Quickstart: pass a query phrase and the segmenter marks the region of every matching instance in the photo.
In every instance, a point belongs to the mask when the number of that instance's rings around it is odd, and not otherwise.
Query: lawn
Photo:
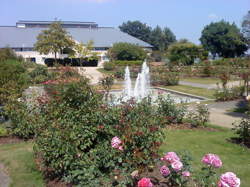
[[[192,156],[193,160],[194,171],[195,171],[202,166],[201,162],[201,158],[207,153],[211,153],[218,154],[222,160],[223,164],[222,168],[218,169],[219,175],[223,172],[230,171],[235,172],[240,179],[242,183],[241,187],[249,187],[250,181],[250,150],[235,144],[231,143],[226,140],[234,135],[230,130],[225,130],[216,132],[212,132],[199,130],[169,130],[167,133],[167,137],[165,143],[161,148],[161,152],[178,151],[188,150]]]
[[[26,143],[22,143],[10,144],[0,145],[0,162],[4,164],[7,169],[9,175],[11,179],[11,186],[14,187],[41,187],[45,186],[42,175],[36,168],[36,166],[34,162],[33,151],[33,143],[31,142],[24,142]]]
[[[185,78],[181,79],[181,81],[185,81],[194,83],[207,84],[213,84],[220,83],[220,79],[216,78],[209,78],[203,77],[205,78],[200,77],[194,78],[196,77],[192,77],[190,78]]]
[[[165,86],[165,88],[178,91],[199,96],[202,96],[210,99],[214,99],[215,98],[214,96],[215,90],[211,89],[208,89],[195,87],[183,85],[177,85],[175,86]]]

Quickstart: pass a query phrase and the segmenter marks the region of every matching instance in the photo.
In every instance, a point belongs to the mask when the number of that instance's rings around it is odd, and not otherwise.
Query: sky
[[[64,21],[92,21],[96,22],[101,26],[107,26],[116,27],[129,20],[133,21],[138,20],[152,27],[158,25],[162,27],[169,27],[174,33],[178,39],[185,38],[195,43],[199,44],[199,39],[201,35],[201,32],[205,25],[224,19],[225,21],[234,22],[240,27],[243,17],[250,9],[250,0],[0,0],[0,25],[14,25],[19,20],[50,21],[57,19]]]

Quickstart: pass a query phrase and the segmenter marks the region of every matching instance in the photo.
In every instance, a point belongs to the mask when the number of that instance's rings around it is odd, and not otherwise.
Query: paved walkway
[[[93,85],[98,84],[100,79],[102,78],[103,74],[96,69],[101,68],[99,67],[77,67],[77,69],[80,75],[86,76],[86,77],[90,79],[90,83]]]
[[[9,176],[7,174],[3,164],[0,163],[0,187],[9,187],[10,185],[10,181],[11,181]]]

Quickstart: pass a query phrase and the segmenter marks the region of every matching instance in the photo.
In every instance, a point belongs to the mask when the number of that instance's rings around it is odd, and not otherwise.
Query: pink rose
[[[174,171],[178,172],[179,171],[183,168],[183,166],[182,162],[181,162],[177,160],[175,161],[171,164],[171,166],[174,170]]]
[[[219,157],[218,155],[212,154],[206,154],[202,159],[202,161],[204,164],[212,166],[216,168],[220,168],[222,166],[222,162]]]
[[[121,151],[123,151],[123,146],[119,146],[118,149]]]
[[[191,175],[189,171],[183,171],[182,174],[182,176],[186,177],[190,177],[190,175]]]
[[[153,187],[153,184],[151,182],[149,178],[142,178],[138,183],[138,185],[136,186],[141,187]]]
[[[160,173],[162,174],[162,176],[166,177],[167,176],[171,173],[168,167],[164,165],[164,167],[163,165],[160,169]]]
[[[119,149],[119,147],[122,142],[117,136],[116,136],[112,138],[111,143],[112,147],[118,149]]]
[[[221,175],[220,179],[218,183],[218,187],[240,187],[240,179],[238,178],[237,177],[234,173],[230,172],[228,172],[226,173]]]
[[[166,161],[171,164],[172,163],[176,161],[180,161],[180,159],[175,152],[167,152],[169,153],[165,154],[165,156],[161,158],[162,161]]]

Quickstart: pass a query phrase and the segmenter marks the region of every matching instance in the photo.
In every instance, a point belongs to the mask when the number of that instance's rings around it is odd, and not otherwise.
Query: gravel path
[[[231,112],[234,108],[241,107],[245,105],[245,104],[244,100],[235,100],[237,101],[219,102],[213,103],[208,105],[209,111],[210,109],[210,121],[213,125],[214,124],[225,127],[231,128],[233,127],[232,123],[235,122],[239,121],[243,118],[247,118],[247,115],[243,113]]]
[[[0,187],[9,187],[10,185],[10,181],[11,181],[9,176],[7,175],[4,165],[0,163]]]
[[[94,84],[98,84],[100,79],[101,77],[102,79],[103,74],[97,70],[100,67],[78,67],[77,69],[80,75],[83,75],[90,79],[90,83],[94,85]]]

